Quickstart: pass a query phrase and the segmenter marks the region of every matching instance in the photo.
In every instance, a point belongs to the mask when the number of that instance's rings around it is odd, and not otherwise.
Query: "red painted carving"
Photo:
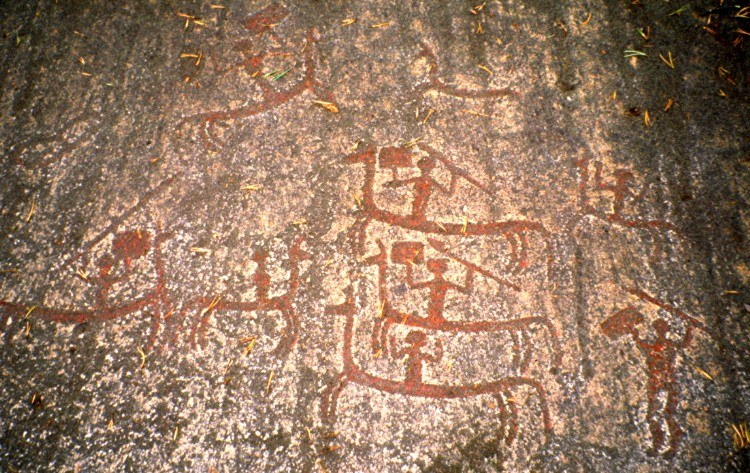
[[[655,305],[674,317],[675,321],[681,321],[685,328],[684,334],[679,341],[674,341],[667,336],[673,324],[663,318],[656,319],[652,324],[655,334],[654,341],[642,337],[637,327],[644,323],[645,316],[633,306],[629,306],[616,312],[601,324],[602,331],[613,340],[629,334],[638,348],[646,359],[649,374],[647,419],[652,437],[652,447],[649,451],[649,455],[661,455],[666,458],[673,457],[677,452],[683,432],[675,418],[676,410],[679,400],[678,389],[675,377],[677,355],[679,351],[687,349],[692,342],[695,329],[704,329],[703,323],[668,304],[662,302],[639,290],[633,288],[626,290],[643,301]],[[663,450],[666,438],[662,425],[662,421],[666,424],[669,436],[669,449]],[[659,399],[661,392],[666,395],[666,402],[663,406]]]
[[[86,281],[95,288],[95,299],[92,309],[70,310],[21,305],[5,301],[0,301],[0,329],[6,327],[10,317],[18,318],[27,316],[40,320],[64,323],[80,323],[113,319],[141,312],[151,317],[151,328],[148,345],[149,349],[154,346],[163,317],[173,307],[166,290],[164,264],[160,248],[170,235],[164,232],[152,237],[149,232],[140,230],[129,230],[114,234],[111,249],[95,263],[95,273],[85,277]],[[110,296],[114,285],[131,280],[135,275],[133,265],[133,261],[146,257],[150,252],[156,274],[154,286],[138,298],[120,303],[111,303]],[[88,256],[83,255],[84,262],[88,262]]]
[[[178,123],[178,127],[184,124],[194,124],[198,126],[201,143],[208,150],[217,150],[224,146],[223,140],[216,133],[216,124],[224,122],[247,119],[281,106],[309,91],[318,99],[327,102],[334,102],[333,97],[316,77],[313,57],[317,41],[314,29],[308,29],[302,53],[298,44],[291,48],[272,48],[255,51],[253,44],[253,39],[259,39],[266,33],[275,38],[272,27],[284,21],[290,13],[283,6],[273,3],[245,20],[244,25],[251,36],[239,42],[235,46],[245,59],[218,73],[222,76],[236,69],[247,68],[253,76],[251,80],[255,81],[262,93],[262,99],[237,108],[204,112],[185,117]],[[280,88],[274,78],[258,73],[265,60],[275,56],[300,57],[303,69],[302,76],[291,88]],[[299,75],[298,71],[292,70],[284,75],[285,81]]]
[[[94,288],[94,301],[92,309],[64,310],[17,304],[7,301],[0,301],[0,330],[4,330],[11,317],[20,318],[27,315],[35,319],[63,323],[79,323],[114,319],[137,313],[149,314],[152,321],[147,350],[153,349],[157,344],[161,327],[171,316],[171,336],[166,340],[166,344],[175,344],[179,337],[183,321],[190,315],[195,315],[189,334],[192,348],[198,343],[205,347],[205,335],[211,316],[222,311],[249,312],[263,311],[267,312],[278,311],[286,323],[274,354],[284,360],[296,344],[299,334],[299,322],[293,303],[300,284],[300,273],[299,262],[310,257],[301,247],[303,242],[301,236],[292,244],[289,254],[290,273],[287,292],[281,296],[269,297],[271,280],[266,267],[267,252],[258,250],[251,256],[257,267],[252,279],[256,292],[256,299],[250,302],[223,300],[219,297],[197,297],[178,306],[172,302],[166,290],[167,280],[160,248],[169,237],[170,233],[161,233],[155,236],[146,231],[138,229],[118,232],[114,235],[110,250],[95,262],[93,271],[82,272],[86,282]],[[120,303],[112,303],[113,286],[131,281],[136,277],[134,261],[151,256],[155,275],[155,285],[138,298]],[[81,260],[83,269],[89,267],[89,252],[78,253],[72,261]],[[98,235],[93,241],[100,241],[105,237]],[[86,245],[90,250],[95,244]]]
[[[94,237],[86,243],[80,251],[65,261],[63,267],[67,268],[80,259],[86,256],[91,249],[100,243],[106,238],[116,232],[118,228],[121,228],[126,220],[142,210],[150,200],[156,197],[171,186],[181,175],[177,174],[173,176],[165,179],[141,196],[135,204],[117,217],[113,219],[111,223]]]
[[[511,248],[510,272],[516,274],[523,272],[529,266],[528,253],[530,235],[537,235],[543,239],[547,250],[547,268],[550,272],[553,263],[549,234],[541,223],[524,220],[513,220],[490,222],[470,222],[460,223],[431,221],[425,215],[431,198],[434,192],[443,192],[449,195],[454,193],[459,179],[463,179],[486,193],[491,194],[489,190],[466,172],[456,166],[444,155],[426,144],[417,144],[418,148],[428,155],[418,161],[417,166],[421,175],[410,179],[396,179],[396,169],[405,167],[408,162],[404,156],[405,149],[397,160],[393,158],[394,152],[392,147],[381,150],[380,166],[391,169],[394,174],[394,178],[389,185],[396,187],[407,185],[413,185],[415,191],[411,214],[407,215],[400,215],[381,208],[376,204],[374,187],[378,161],[376,157],[376,148],[371,145],[346,157],[344,162],[365,165],[365,174],[362,189],[362,214],[353,232],[358,250],[361,254],[364,249],[367,227],[373,220],[415,231],[440,236],[484,236],[495,235],[505,237]],[[451,174],[451,184],[446,188],[439,184],[430,174],[439,161]],[[400,163],[395,167],[394,162]],[[387,150],[384,157],[383,150]]]
[[[517,93],[509,89],[492,89],[474,90],[461,88],[454,85],[447,84],[439,75],[439,62],[438,58],[430,46],[422,42],[422,48],[419,57],[427,58],[430,64],[427,80],[415,88],[418,93],[424,94],[430,91],[436,91],[442,94],[459,98],[474,99],[494,99],[512,95]]]
[[[309,254],[302,249],[303,239],[299,236],[292,245],[289,251],[289,269],[290,273],[287,292],[282,295],[273,297],[269,296],[271,278],[267,270],[267,262],[268,253],[263,250],[256,250],[252,255],[252,260],[257,264],[252,279],[255,290],[255,299],[251,301],[230,301],[219,298],[204,297],[198,298],[183,306],[179,319],[181,324],[190,314],[195,315],[189,333],[192,348],[198,345],[205,348],[205,335],[211,316],[222,311],[232,311],[245,313],[262,312],[279,312],[284,319],[285,325],[280,339],[273,353],[283,360],[287,357],[297,342],[299,334],[299,321],[293,303],[300,284],[300,261],[311,258]],[[179,329],[172,338],[172,342],[176,341]]]
[[[289,14],[288,10],[284,7],[275,3],[273,3],[245,19],[244,24],[245,28],[254,36],[259,36],[268,31],[275,25],[284,20]]]
[[[363,258],[364,264],[378,266],[378,301],[381,312],[375,321],[372,337],[372,353],[388,353],[387,339],[390,329],[396,324],[436,331],[455,333],[471,333],[504,332],[511,334],[514,345],[514,368],[524,374],[529,367],[532,345],[529,333],[530,328],[543,328],[548,334],[547,342],[551,352],[556,354],[554,365],[559,363],[561,354],[555,329],[547,318],[539,316],[505,320],[458,321],[445,319],[444,306],[447,292],[456,291],[467,295],[471,295],[474,272],[491,275],[491,279],[505,283],[504,280],[473,264],[466,268],[466,278],[463,286],[447,281],[444,276],[448,260],[443,258],[426,260],[426,268],[434,275],[430,281],[416,282],[413,278],[413,268],[424,263],[424,245],[418,242],[398,242],[393,245],[391,252],[391,262],[405,265],[407,287],[413,290],[428,288],[426,317],[399,311],[389,298],[387,287],[388,255],[383,242],[378,239],[379,254]]]
[[[529,236],[541,237],[546,249],[545,267],[550,268],[549,235],[541,224],[522,220],[481,223],[436,222],[429,217],[430,200],[435,191],[454,196],[462,179],[491,196],[489,189],[438,151],[423,143],[414,148],[423,154],[415,163],[416,153],[406,148],[385,147],[379,150],[370,145],[344,159],[348,163],[364,165],[365,171],[360,204],[361,213],[353,228],[354,254],[361,265],[374,268],[377,275],[377,313],[372,313],[374,303],[355,303],[354,285],[348,286],[345,303],[327,308],[326,314],[345,317],[342,372],[328,385],[323,397],[321,413],[325,422],[336,422],[338,400],[345,387],[351,383],[386,392],[434,399],[463,398],[481,395],[494,396],[499,406],[505,441],[510,445],[518,432],[518,407],[507,401],[518,388],[530,389],[538,400],[541,412],[541,430],[548,436],[552,431],[546,393],[540,382],[528,373],[539,343],[547,346],[552,368],[562,361],[556,329],[545,316],[532,316],[500,320],[490,317],[477,320],[462,320],[462,315],[447,313],[447,301],[456,296],[470,302],[476,295],[475,279],[479,275],[496,284],[500,290],[518,292],[522,287],[506,278],[523,272],[531,263]],[[444,355],[443,340],[460,334],[495,334],[493,339],[505,339],[512,352],[511,365],[506,367],[510,373],[483,382],[433,383],[423,379],[424,366],[440,362]],[[499,272],[474,262],[449,245],[449,239],[458,237],[504,239],[509,242],[510,255],[508,264]],[[406,367],[402,378],[374,374],[356,361],[353,349],[355,323],[363,318],[372,321],[370,346],[373,357],[405,361]],[[376,174],[383,170],[392,176],[386,187],[413,187],[413,199],[410,212],[403,214],[387,210],[376,201]],[[368,235],[368,227],[374,223],[415,238],[385,242],[386,236]],[[413,300],[415,295],[425,302],[415,311],[404,310],[400,296]],[[449,185],[443,185],[431,175],[438,165],[451,174]],[[366,252],[373,242],[378,248],[372,255]],[[389,282],[400,284],[397,291],[389,287]],[[456,266],[462,281],[455,282]],[[411,177],[398,176],[407,169]],[[364,294],[359,300],[375,299]]]
[[[648,190],[648,186],[644,185],[638,193],[633,190],[637,186],[634,173],[624,168],[615,169],[609,178],[604,178],[602,163],[598,162],[593,162],[594,172],[593,179],[590,173],[590,163],[588,159],[582,159],[576,162],[579,169],[580,178],[579,183],[580,203],[583,214],[593,216],[601,220],[626,228],[647,230],[651,236],[654,247],[651,257],[656,261],[663,256],[662,239],[667,237],[667,233],[671,232],[679,236],[677,228],[666,220],[649,220],[631,216],[627,210],[632,204],[642,200]],[[611,212],[599,210],[592,202],[592,195],[609,195],[612,202]]]
[[[391,350],[396,358],[407,358],[406,373],[403,380],[390,379],[370,374],[355,363],[352,353],[352,346],[355,319],[358,309],[355,303],[353,287],[349,286],[346,291],[346,300],[342,304],[328,307],[325,314],[345,316],[343,352],[343,370],[327,387],[323,394],[321,408],[323,420],[328,423],[335,423],[337,415],[337,402],[342,392],[348,384],[353,383],[389,393],[436,399],[449,399],[464,398],[482,395],[490,395],[494,397],[500,409],[501,429],[506,431],[505,438],[506,444],[510,445],[516,437],[518,432],[517,408],[513,402],[509,401],[515,388],[524,387],[532,389],[536,394],[541,407],[542,425],[543,432],[547,436],[552,435],[552,425],[547,404],[546,392],[541,384],[533,378],[525,376],[510,376],[489,382],[457,385],[425,383],[422,379],[422,367],[425,362],[437,363],[442,357],[441,343],[438,343],[438,352],[435,356],[424,353],[426,342],[426,334],[419,330],[410,331],[405,340],[407,347],[397,350],[395,340],[391,340]]]

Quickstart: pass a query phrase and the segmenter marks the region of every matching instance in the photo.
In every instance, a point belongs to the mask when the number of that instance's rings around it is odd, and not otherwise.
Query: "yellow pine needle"
[[[408,141],[403,144],[403,147],[410,148],[408,147],[412,147],[418,143],[422,138],[420,137],[412,140]]]
[[[26,219],[27,224],[31,219],[35,212],[36,208],[36,197],[32,197],[31,207],[28,215]]]
[[[341,20],[341,26],[348,26],[353,24],[357,22],[357,19],[355,18],[349,18],[351,19],[347,19]]]
[[[266,390],[266,396],[268,396],[269,395],[272,381],[273,378],[275,373],[276,372],[272,371],[271,372],[268,379]]]
[[[143,369],[145,365],[146,359],[146,355],[142,348],[139,347],[138,350],[139,353],[141,358],[141,363],[139,367],[139,369]]]
[[[700,368],[696,366],[693,366],[694,369],[701,375],[711,381],[713,381],[713,379],[711,375],[707,372]]]
[[[321,106],[327,110],[333,113],[339,113],[339,110],[335,104],[330,102],[323,101],[317,100],[313,100],[312,103],[316,104]]]
[[[743,450],[750,447],[750,432],[748,428],[747,422],[737,424],[732,424],[733,434],[733,439],[734,447],[738,450]]]
[[[660,58],[672,69],[676,68],[675,67],[673,58],[671,54],[671,51],[668,51],[668,59],[666,58],[661,54],[659,54]]]
[[[251,337],[251,339],[248,344],[248,345],[243,352],[243,356],[246,356],[250,354],[253,348],[256,341],[256,339],[255,337]]]
[[[488,74],[493,75],[493,72],[487,67],[483,65],[479,64],[477,67],[483,70],[488,73]]]
[[[218,304],[220,300],[219,296],[215,296],[209,305],[205,310],[205,314],[206,313],[212,310]]]

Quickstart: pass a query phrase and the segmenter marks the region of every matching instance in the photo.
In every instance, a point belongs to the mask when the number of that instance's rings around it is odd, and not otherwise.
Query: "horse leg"
[[[522,370],[522,366],[521,343],[518,334],[514,331],[510,331],[510,335],[512,342],[513,351],[512,360],[512,366],[519,374]]]
[[[517,233],[520,243],[520,256],[518,260],[518,264],[515,271],[515,274],[520,274],[528,268],[529,264],[528,256],[529,244],[529,240],[528,236],[526,232],[522,230]]]
[[[539,382],[533,379],[525,378],[523,384],[527,385],[535,390],[539,399],[540,407],[542,412],[543,432],[547,441],[549,441],[553,433],[552,425],[545,391]]]
[[[336,422],[337,410],[337,405],[338,399],[344,389],[348,383],[345,373],[341,373],[329,383],[323,393],[323,397],[321,403],[321,415],[323,422],[332,425]]]
[[[375,321],[371,337],[371,342],[372,352],[375,356],[379,352],[383,352],[383,347],[381,342],[381,338],[383,322],[382,318],[378,317]]]
[[[160,308],[157,306],[154,311],[151,315],[152,320],[150,329],[149,342],[147,346],[147,350],[150,351],[155,348],[158,336],[158,333],[161,326],[161,317]]]
[[[508,413],[507,415],[509,420],[507,433],[505,438],[507,447],[511,445],[517,436],[519,427],[519,426],[517,405],[509,390],[503,393],[505,401],[504,399],[503,409]]]
[[[204,118],[203,126],[200,129],[200,135],[205,149],[209,151],[219,151],[225,144],[216,136],[214,131],[216,119],[212,117]]]
[[[527,330],[523,329],[521,332],[521,347],[524,351],[523,355],[521,359],[520,371],[522,374],[527,372],[530,365],[533,352],[532,349],[532,345],[529,334]]]
[[[292,308],[283,308],[281,312],[286,324],[282,332],[281,338],[275,349],[273,350],[275,355],[282,359],[286,359],[297,342],[298,336],[298,331],[296,314],[294,312]]]
[[[506,268],[505,273],[515,274],[517,273],[518,259],[518,242],[514,233],[509,231],[503,234],[510,247],[510,257]]]

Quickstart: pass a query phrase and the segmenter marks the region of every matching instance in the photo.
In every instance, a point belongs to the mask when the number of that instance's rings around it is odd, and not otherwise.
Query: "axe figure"
[[[687,348],[692,341],[694,324],[688,323],[684,335],[680,341],[670,340],[667,335],[671,325],[661,317],[651,323],[657,337],[652,343],[640,337],[637,327],[644,322],[644,316],[631,305],[617,312],[601,324],[601,329],[609,338],[614,340],[629,333],[646,359],[649,376],[648,389],[648,404],[647,419],[652,437],[652,448],[647,452],[651,456],[662,455],[665,459],[675,456],[683,432],[674,417],[679,400],[676,382],[676,360],[678,351]],[[665,432],[662,426],[662,419],[669,432],[669,447],[665,452],[661,452],[665,439]],[[666,403],[662,403],[659,398],[661,393],[666,394]]]

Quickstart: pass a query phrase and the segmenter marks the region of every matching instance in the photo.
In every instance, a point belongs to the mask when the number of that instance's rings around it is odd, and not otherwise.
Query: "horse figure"
[[[287,290],[284,294],[269,298],[269,291],[271,280],[266,267],[267,252],[263,250],[255,250],[252,257],[257,266],[252,280],[256,290],[256,298],[252,301],[232,301],[224,300],[219,297],[199,297],[184,305],[180,313],[180,323],[187,318],[189,314],[195,314],[188,337],[193,348],[199,346],[204,349],[206,343],[205,336],[212,315],[221,311],[236,311],[246,313],[250,313],[258,311],[266,312],[279,311],[284,321],[285,325],[278,343],[273,352],[279,359],[286,359],[296,344],[299,336],[299,320],[293,303],[300,285],[300,262],[309,259],[310,255],[302,248],[304,238],[298,237],[291,246],[289,252],[289,269],[290,273]]]
[[[374,189],[378,160],[375,147],[370,145],[345,157],[344,163],[364,165],[365,174],[362,189],[361,210],[362,214],[353,228],[352,235],[356,252],[363,254],[366,241],[366,230],[371,221],[375,221],[437,236],[502,236],[510,246],[511,255],[507,272],[520,275],[530,264],[529,257],[530,235],[538,235],[543,239],[547,255],[547,270],[550,274],[553,263],[550,235],[541,223],[525,220],[513,220],[486,222],[444,223],[427,219],[425,213],[430,198],[435,189],[451,193],[455,189],[457,178],[464,178],[485,192],[490,192],[470,176],[449,162],[447,158],[428,145],[416,144],[419,149],[426,152],[428,156],[420,161],[421,176],[408,180],[394,180],[395,185],[415,184],[415,196],[411,215],[402,215],[380,208],[376,202]],[[449,189],[442,189],[429,174],[436,161],[446,163],[452,177]],[[393,164],[386,161],[381,149],[380,160],[381,166]]]
[[[357,364],[352,355],[355,315],[358,310],[355,302],[353,288],[350,284],[345,291],[345,300],[342,304],[326,307],[326,315],[345,316],[343,347],[343,369],[328,385],[323,393],[321,411],[324,422],[331,424],[336,423],[338,399],[348,384],[357,384],[388,393],[436,399],[455,399],[486,395],[493,396],[500,410],[501,427],[506,444],[510,446],[519,433],[518,408],[513,399],[513,390],[522,387],[530,388],[536,395],[540,406],[542,431],[547,439],[553,434],[552,424],[547,403],[546,393],[540,382],[528,376],[509,376],[489,382],[456,385],[427,383],[422,380],[422,363],[427,362],[436,362],[442,357],[442,352],[435,356],[426,355],[422,350],[426,343],[425,333],[419,330],[412,330],[406,337],[407,348],[394,351],[395,358],[407,357],[407,372],[403,381],[385,378],[371,374]]]
[[[110,252],[101,257],[96,263],[97,273],[89,276],[86,271],[80,270],[79,276],[95,288],[95,301],[91,309],[65,310],[47,307],[27,306],[6,301],[0,301],[0,331],[6,326],[10,317],[22,317],[61,323],[82,323],[115,319],[139,312],[148,313],[151,319],[151,327],[147,350],[152,349],[156,343],[159,330],[163,320],[171,313],[173,305],[166,291],[166,277],[160,247],[170,237],[170,233],[161,233],[152,238],[151,234],[144,230],[137,229],[115,233]],[[109,298],[114,285],[128,281],[134,274],[133,262],[146,256],[152,253],[155,276],[154,286],[135,299],[120,303],[112,303]]]

